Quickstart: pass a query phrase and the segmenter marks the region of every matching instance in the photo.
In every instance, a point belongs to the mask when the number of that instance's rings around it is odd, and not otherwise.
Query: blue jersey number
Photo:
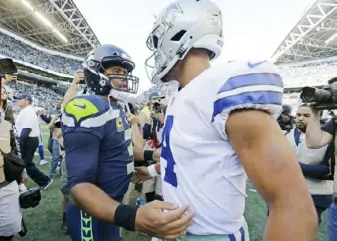
[[[176,174],[174,171],[175,162],[170,148],[170,134],[172,129],[174,117],[170,115],[166,117],[166,119],[162,135],[163,135],[162,141],[163,139],[162,146],[161,157],[165,159],[167,161],[167,165],[165,171],[164,181],[170,184],[175,187],[177,187],[178,186]]]

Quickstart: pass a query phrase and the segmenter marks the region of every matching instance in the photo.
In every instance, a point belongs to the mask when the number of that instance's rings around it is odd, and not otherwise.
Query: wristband
[[[156,171],[155,168],[155,164],[148,166],[148,171],[150,175],[150,176],[155,177],[159,175]]]
[[[118,226],[122,227],[130,231],[135,231],[135,225],[136,215],[138,208],[135,206],[120,204],[116,209],[114,217],[114,223]]]
[[[145,150],[143,156],[144,154],[144,161],[149,161],[153,160],[153,155],[154,151],[149,150]]]

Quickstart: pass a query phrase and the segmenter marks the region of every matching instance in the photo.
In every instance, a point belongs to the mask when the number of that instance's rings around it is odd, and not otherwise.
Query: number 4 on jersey
[[[171,151],[170,144],[170,135],[173,125],[173,116],[167,116],[166,119],[163,131],[162,146],[161,157],[166,160],[167,164],[165,171],[164,181],[170,184],[175,187],[177,187],[178,186],[176,173],[174,171],[175,162]]]

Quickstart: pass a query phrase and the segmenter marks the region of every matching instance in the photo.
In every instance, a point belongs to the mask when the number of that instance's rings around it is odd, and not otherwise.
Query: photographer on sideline
[[[143,129],[143,137],[146,141],[144,148],[145,151],[155,151],[156,149],[161,147],[162,128],[164,123],[165,116],[164,114],[166,107],[161,104],[163,97],[156,92],[152,92],[149,96],[149,109],[150,113],[149,118],[144,124]],[[161,181],[160,177],[154,177],[148,180],[143,183],[143,191],[145,194],[147,203],[155,200],[161,200]],[[147,162],[146,165],[149,165],[150,163]]]
[[[9,155],[12,151],[16,151],[13,148],[13,143],[16,146],[15,136],[13,132],[12,122],[14,118],[13,117],[13,112],[11,108],[7,108],[7,93],[5,88],[1,86],[0,111],[0,130],[1,128],[0,139],[0,196],[0,241],[9,241],[13,239],[14,235],[21,231],[21,225],[22,215],[20,210],[19,197],[19,183],[15,180],[14,180],[9,176],[8,169],[4,167],[6,166],[4,156]],[[1,82],[4,82],[4,76],[0,76]]]
[[[142,127],[151,120],[151,111],[153,110],[153,106],[157,104],[160,104],[161,99],[163,99],[157,92],[153,92],[149,95],[148,100],[149,100],[148,102],[140,112],[138,115],[139,122],[141,126]]]
[[[24,236],[26,231],[25,229],[21,231],[22,214],[20,208],[21,203],[26,195],[20,195],[20,187],[25,188],[24,182],[25,174],[24,170],[25,166],[20,154],[19,144],[17,143],[15,134],[13,109],[8,104],[8,102],[10,95],[6,88],[1,84],[6,83],[6,75],[2,73],[8,73],[13,74],[17,71],[16,67],[11,59],[0,59],[0,87],[1,91],[0,96],[0,145],[0,220],[0,241],[10,241],[18,233],[22,236]]]
[[[306,143],[309,148],[315,149],[320,148],[334,141],[335,134],[337,129],[335,124],[336,118],[330,119],[321,129],[320,122],[320,118],[319,111],[313,109],[313,116],[309,119],[306,131]],[[337,173],[334,169],[334,165],[330,165],[332,166],[331,171],[334,176],[334,199],[332,205],[330,206],[328,219],[329,241],[337,241],[337,177]],[[329,79],[328,83],[333,85],[337,84],[337,78],[334,78],[330,80]],[[332,161],[335,162],[335,160]]]
[[[304,176],[315,206],[318,218],[318,223],[321,223],[322,213],[331,206],[333,195],[333,182],[330,173],[330,167],[331,159],[334,154],[333,147],[333,143],[314,150],[308,148],[306,144],[306,132],[308,120],[312,114],[312,111],[308,104],[302,104],[298,109],[296,113],[296,120],[295,118],[296,127],[291,130],[286,136],[288,140],[295,152]]]

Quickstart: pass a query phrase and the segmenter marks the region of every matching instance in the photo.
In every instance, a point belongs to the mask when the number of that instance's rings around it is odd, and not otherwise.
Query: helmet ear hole
[[[174,35],[171,39],[171,41],[180,41],[181,39],[187,31],[186,30],[182,30],[180,31]]]
[[[153,36],[152,39],[154,48],[157,49],[158,47],[158,43],[159,41],[157,36]]]

